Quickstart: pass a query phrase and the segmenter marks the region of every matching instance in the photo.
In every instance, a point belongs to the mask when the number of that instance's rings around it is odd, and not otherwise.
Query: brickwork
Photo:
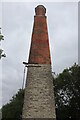
[[[23,118],[55,118],[55,107],[53,95],[53,80],[51,72],[51,68],[50,65],[46,65],[45,63],[45,65],[39,64],[39,67],[30,67],[28,68],[27,79],[26,85],[25,96],[24,101],[23,114]]]
[[[29,57],[29,63],[33,63],[46,64],[51,64],[50,53],[49,45],[48,34],[47,25],[46,20],[46,16],[40,16],[36,15],[35,17],[34,15],[34,23],[32,36],[31,45]]]
[[[45,15],[46,11],[45,7],[42,5],[40,5],[36,7],[35,10],[36,15],[43,16],[41,15]]]

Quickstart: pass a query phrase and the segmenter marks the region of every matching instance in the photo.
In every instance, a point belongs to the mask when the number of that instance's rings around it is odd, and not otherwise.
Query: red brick
[[[29,57],[29,61],[27,62],[31,63],[46,64],[51,64],[50,53],[49,45],[48,34],[47,25],[45,13],[46,12],[44,8],[43,9],[39,8],[36,8],[36,15],[34,17],[34,22],[32,36],[31,45]]]

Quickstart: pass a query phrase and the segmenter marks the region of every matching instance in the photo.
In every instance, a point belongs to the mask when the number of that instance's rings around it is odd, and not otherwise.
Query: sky
[[[8,103],[11,98],[22,86],[23,76],[23,72],[24,68],[23,61],[27,61],[28,63],[28,58],[29,54],[31,39],[33,25],[35,12],[35,7],[40,4],[44,5],[46,8],[47,23],[49,39],[50,50],[51,54],[52,72],[54,72],[57,74],[61,72],[66,68],[72,66],[75,62],[78,63],[78,6],[77,2],[60,2],[62,3],[47,2],[43,3],[39,2],[40,3],[34,2],[29,3],[23,2],[15,2],[11,3],[9,2],[5,2],[3,3],[2,4],[2,31],[4,35],[4,39],[6,39],[2,42],[2,46],[6,54],[6,58],[3,58],[2,61],[2,83],[0,81],[0,87],[1,85],[3,86],[2,93],[3,101],[2,99],[3,104]],[[1,75],[1,70],[0,73]]]

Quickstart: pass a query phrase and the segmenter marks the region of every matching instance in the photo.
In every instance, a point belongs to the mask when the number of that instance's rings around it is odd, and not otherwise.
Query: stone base
[[[55,120],[56,117],[55,112],[55,104],[54,100],[53,87],[53,79],[51,69],[51,65],[49,64],[38,64],[37,67],[33,64],[32,67],[30,67],[28,68],[27,77],[26,85],[25,90],[24,103],[23,108],[23,112],[22,116],[23,120],[28,119],[47,119],[45,118]]]
[[[24,118],[21,120],[56,120],[56,118]]]

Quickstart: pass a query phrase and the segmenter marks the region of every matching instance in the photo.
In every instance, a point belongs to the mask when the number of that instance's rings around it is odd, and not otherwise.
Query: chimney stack
[[[50,54],[49,43],[48,34],[46,18],[45,14],[46,12],[46,8],[42,5],[38,5],[35,9],[34,23],[33,28],[31,43],[29,58],[28,63],[29,63],[28,68],[26,81],[25,92],[24,100],[23,111],[22,116],[23,120],[26,120],[28,118],[35,118],[36,120],[40,118],[47,119],[52,118],[50,119],[56,120],[55,109],[54,95],[53,84],[53,80],[51,68],[51,63]]]

